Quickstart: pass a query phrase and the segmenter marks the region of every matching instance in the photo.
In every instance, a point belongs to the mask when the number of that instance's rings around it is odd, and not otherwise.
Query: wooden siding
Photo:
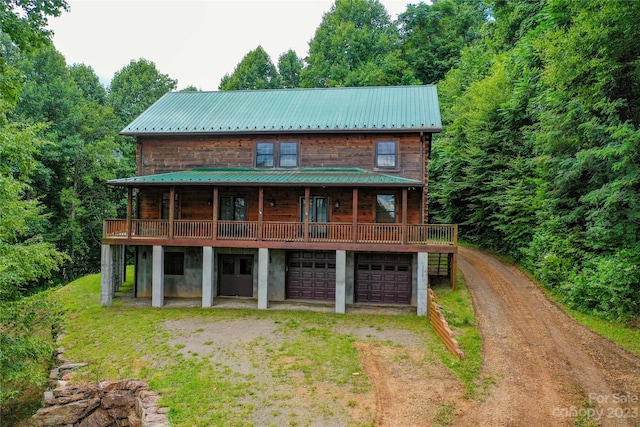
[[[300,198],[304,197],[305,191],[303,187],[264,187],[264,202],[263,221],[284,222],[300,221]],[[178,196],[178,220],[208,220],[213,218],[213,187],[197,186],[186,187],[176,186],[175,191]],[[351,188],[312,188],[309,195],[329,198],[329,221],[336,223],[352,223],[353,195]],[[396,223],[401,223],[402,213],[402,191],[388,188],[368,188],[359,190],[358,205],[358,222],[375,223],[376,194],[393,194],[396,198]],[[139,219],[161,219],[162,192],[169,192],[169,187],[146,187],[141,189],[138,195]],[[219,187],[219,197],[245,197],[247,202],[246,211],[248,221],[257,221],[259,189],[254,187]],[[421,224],[421,189],[408,190],[407,224]],[[339,208],[335,207],[335,202],[339,202]],[[276,206],[269,206],[273,200]]]
[[[139,137],[137,153],[138,175],[147,175],[192,169],[198,167],[254,167],[255,142],[263,141],[286,142],[299,142],[299,167],[357,167],[368,170],[377,170],[374,166],[375,141],[398,141],[398,166],[397,170],[379,169],[382,173],[400,176],[423,181],[424,175],[423,150],[419,134],[360,134],[302,134],[297,136],[277,135],[237,136],[217,136],[189,137],[185,136]]]

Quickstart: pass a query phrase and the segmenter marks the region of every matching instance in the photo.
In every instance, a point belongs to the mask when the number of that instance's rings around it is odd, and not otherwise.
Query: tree
[[[300,74],[304,66],[303,60],[297,56],[294,50],[290,50],[280,56],[278,62],[278,70],[283,88],[296,88],[300,86]]]
[[[309,45],[309,55],[306,61],[308,66],[301,71],[301,83],[302,87],[323,87],[401,84],[412,84],[417,82],[409,66],[401,57],[399,50],[399,38],[395,27],[390,21],[389,15],[383,5],[377,0],[336,0],[330,11],[325,14],[322,21]]]
[[[269,89],[277,89],[282,87],[279,75],[269,56],[260,45],[254,50],[249,52],[236,67],[234,71],[231,75],[227,74],[223,76],[218,89],[225,90],[246,90]]]
[[[51,32],[46,29],[49,16],[57,17],[63,12],[69,9],[66,0],[4,0],[0,5],[0,32],[8,35],[12,40],[22,51],[27,52],[44,44],[48,43]]]
[[[75,65],[67,68],[63,57],[52,47],[47,46],[33,53],[23,67],[23,72],[28,78],[22,90],[21,99],[16,108],[16,118],[51,123],[41,136],[51,142],[40,149],[38,155],[41,165],[33,174],[33,192],[41,197],[50,219],[44,232],[45,237],[70,256],[70,261],[63,266],[62,279],[68,280],[97,269],[99,262],[99,247],[102,218],[106,215],[114,215],[119,204],[115,190],[104,186],[104,180],[118,177],[123,170],[130,173],[129,164],[123,154],[131,150],[130,144],[119,144],[120,140],[113,136],[120,129],[112,109],[104,104],[104,91],[95,74],[89,67]]]
[[[150,106],[163,95],[168,92],[176,89],[178,81],[171,79],[168,75],[162,74],[158,71],[154,63],[145,59],[133,60],[115,74],[111,82],[108,92],[107,103],[113,108],[122,128],[135,119],[139,114]]]
[[[106,101],[106,90],[102,85],[98,77],[95,73],[92,67],[82,64],[75,64],[69,67],[69,72],[71,77],[82,93],[83,98],[100,105],[104,105]]]
[[[538,279],[559,291],[571,306],[612,318],[627,319],[640,314],[640,209],[640,79],[637,68],[639,30],[635,24],[640,18],[640,4],[636,2],[611,2],[600,0],[553,0],[534,2],[522,1],[497,1],[492,4],[493,20],[489,20],[482,31],[486,34],[476,45],[463,49],[458,66],[449,71],[441,85],[446,133],[436,140],[431,170],[433,181],[431,196],[441,201],[435,204],[438,217],[460,222],[464,238],[504,253],[523,262]]]
[[[484,8],[482,2],[477,0],[439,0],[430,5],[423,3],[415,5],[409,4],[406,11],[398,17],[398,24],[403,46],[404,57],[412,68],[416,77],[424,83],[434,84],[444,78],[445,73],[456,64],[463,48],[470,45],[480,37],[480,29],[485,20]]]

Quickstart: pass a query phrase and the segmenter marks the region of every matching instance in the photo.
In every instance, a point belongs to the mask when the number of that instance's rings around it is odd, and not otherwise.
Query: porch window
[[[170,199],[170,192],[162,192],[162,206],[161,219],[169,219]],[[179,194],[175,191],[174,212],[173,218],[178,220],[179,216]]]
[[[164,257],[164,275],[184,275],[184,252],[165,252]]]
[[[397,161],[397,143],[394,141],[376,141],[375,166],[376,168],[387,169],[397,169],[398,162]]]
[[[376,206],[376,223],[396,223],[396,199],[395,195],[377,195]]]
[[[224,221],[246,221],[246,199],[243,197],[220,197],[220,213],[219,218]]]

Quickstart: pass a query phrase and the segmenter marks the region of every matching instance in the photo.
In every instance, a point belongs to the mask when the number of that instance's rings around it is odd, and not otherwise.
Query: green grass
[[[106,379],[136,378],[148,381],[151,388],[163,395],[161,405],[169,407],[169,416],[173,426],[251,426],[251,417],[260,407],[276,418],[275,425],[309,425],[312,417],[349,417],[354,408],[357,396],[372,391],[363,369],[355,342],[362,341],[393,347],[399,345],[388,341],[378,341],[374,337],[358,338],[345,331],[368,327],[377,332],[398,329],[410,331],[418,335],[428,349],[437,348],[439,343],[426,326],[426,318],[413,315],[344,315],[299,311],[181,308],[158,308],[128,306],[116,297],[112,308],[99,305],[100,275],[90,275],[75,281],[60,289],[55,296],[65,308],[67,323],[62,344],[68,360],[90,362],[89,366],[78,371],[74,381],[94,383]],[[276,331],[287,338],[276,342],[260,337],[228,351],[243,354],[243,362],[267,371],[275,384],[265,384],[253,373],[245,373],[202,354],[185,351],[185,346],[162,326],[165,321],[198,318],[205,325],[219,321],[248,318],[272,321]],[[459,338],[468,358],[458,363],[439,350],[435,353],[465,382],[472,382],[477,371],[467,372],[475,363],[477,351],[470,347],[472,333],[466,332]],[[476,322],[467,318],[470,306],[457,316],[452,314],[470,301],[451,295],[441,299],[440,304],[455,303],[449,316],[456,331],[468,331]],[[292,396],[275,399],[268,397],[274,394],[285,396],[305,389],[311,403],[304,413],[289,403]],[[202,344],[215,349],[213,341],[207,341],[204,327],[192,330],[191,336],[203,336]],[[354,425],[372,425],[372,419],[358,419]],[[329,401],[326,396],[327,390],[335,394]],[[124,283],[123,291],[129,290],[132,284]],[[282,387],[277,392],[270,389],[274,385]],[[438,356],[433,356],[432,363],[438,363]],[[129,270],[128,277],[133,277],[133,270]]]
[[[581,312],[571,308],[564,304],[561,295],[548,289],[547,287],[541,286],[549,298],[561,306],[563,310],[576,320],[590,329],[602,336],[616,343],[622,347],[636,354],[640,355],[640,318],[633,322],[623,322],[604,319],[594,315]]]
[[[445,349],[443,345],[433,346],[442,362],[452,370],[458,377],[465,389],[465,397],[470,398],[480,397],[488,384],[492,380],[480,377],[480,371],[482,364],[482,341],[477,327],[477,323],[475,318],[470,294],[466,286],[462,274],[458,273],[456,290],[451,290],[448,280],[436,280],[432,285],[438,304],[443,307],[441,311],[445,317],[464,353],[465,357],[459,360]],[[434,342],[439,343],[434,337]],[[435,332],[431,332],[435,338]]]

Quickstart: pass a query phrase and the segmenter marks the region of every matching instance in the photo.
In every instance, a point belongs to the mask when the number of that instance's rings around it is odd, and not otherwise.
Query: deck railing
[[[448,224],[409,224],[405,227],[400,224],[380,224],[360,223],[356,225],[356,234],[352,223],[311,223],[305,228],[304,222],[265,222],[261,223],[254,221],[217,221],[217,228],[212,220],[175,220],[171,231],[169,220],[140,220],[108,219],[104,221],[103,238],[141,239],[226,240],[298,242],[361,243],[401,244],[420,244],[457,245],[457,226]]]

